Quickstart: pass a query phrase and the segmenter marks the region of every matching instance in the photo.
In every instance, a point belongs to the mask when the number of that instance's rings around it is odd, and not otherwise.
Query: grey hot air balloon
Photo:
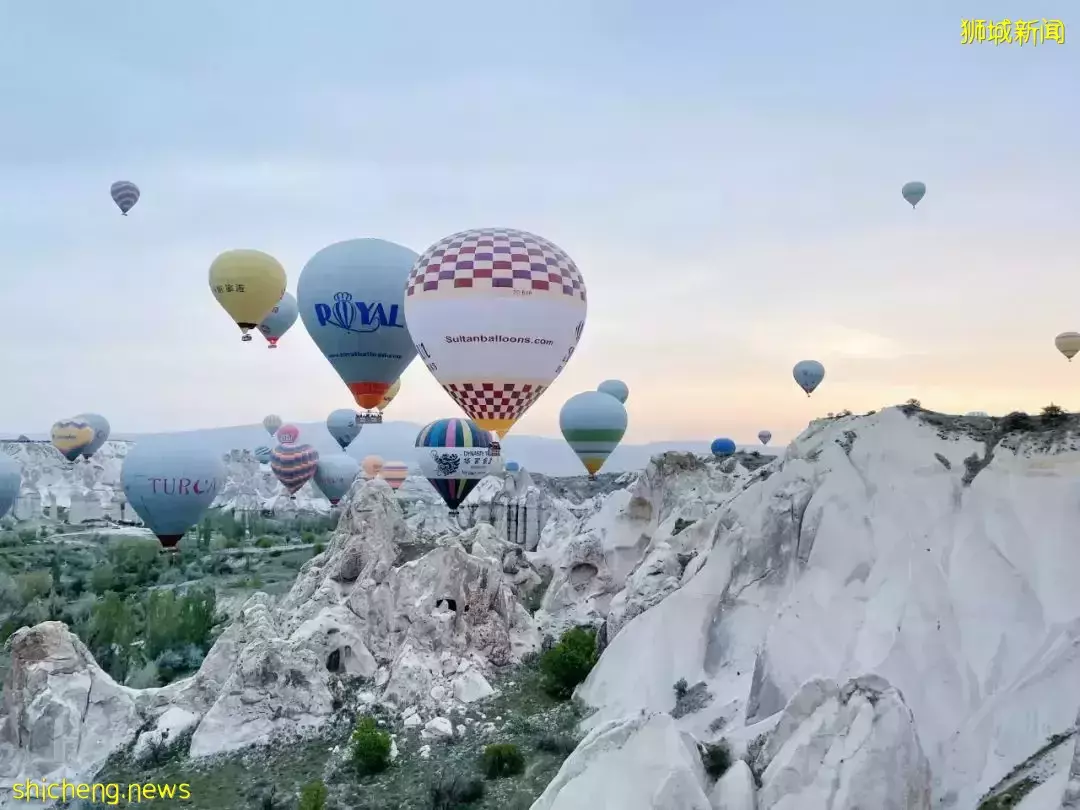
[[[0,517],[4,516],[12,508],[21,488],[21,466],[13,459],[5,453],[0,453]]]
[[[94,430],[94,437],[90,444],[80,452],[84,458],[88,459],[98,451],[108,439],[111,431],[110,425],[106,418],[96,413],[83,413],[74,418],[80,419],[90,425]]]
[[[297,301],[293,295],[286,291],[279,302],[263,320],[258,327],[260,331],[268,341],[268,348],[276,348],[277,342],[293,325],[297,319],[298,315]]]
[[[825,370],[823,366],[820,362],[813,360],[804,360],[797,363],[793,369],[793,376],[798,385],[804,390],[809,397],[822,381],[825,375]]]
[[[362,426],[355,411],[348,409],[339,409],[330,413],[326,421],[327,430],[336,441],[344,451],[351,443],[361,432]]]
[[[273,437],[275,437],[278,430],[284,422],[279,415],[271,414],[265,417],[262,422],[265,430]]]
[[[345,454],[334,454],[326,457],[320,457],[314,476],[315,483],[319,490],[325,495],[332,505],[337,505],[341,498],[347,494],[360,471],[359,462]]]
[[[112,198],[121,211],[125,217],[138,201],[140,197],[140,190],[135,184],[129,181],[117,181],[112,184],[110,191]]]
[[[926,185],[920,181],[912,181],[904,184],[902,188],[902,196],[914,209],[926,194]]]
[[[621,403],[625,404],[628,398],[629,392],[627,384],[621,380],[609,379],[600,383],[596,390],[600,392],[608,394],[618,399]]]
[[[129,451],[122,465],[121,478],[125,496],[146,526],[153,531],[165,548],[174,548],[187,530],[199,522],[215,498],[224,478],[224,469],[218,454],[211,449],[176,439],[140,442]]]
[[[768,444],[772,437],[771,431],[765,430],[761,430],[758,434],[759,441],[764,445]]]

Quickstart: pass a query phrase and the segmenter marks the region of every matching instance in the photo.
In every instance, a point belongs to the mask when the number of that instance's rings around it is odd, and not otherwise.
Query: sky
[[[785,442],[828,411],[864,411],[916,397],[928,408],[951,412],[1037,410],[1050,402],[1080,411],[1080,360],[1070,366],[1052,347],[1056,333],[1080,328],[1080,16],[1059,0],[984,1],[972,7],[980,18],[1063,19],[1067,42],[1037,47],[960,45],[962,11],[930,0],[882,4],[775,2],[771,4],[563,0],[541,3],[188,0],[183,5],[107,0],[90,4],[7,3],[0,10],[0,287],[1,431],[42,433],[57,419],[84,411],[102,412],[117,432],[136,433],[254,423],[271,411],[296,421],[315,421],[352,400],[299,321],[271,353],[259,338],[247,345],[209,292],[206,270],[219,251],[245,246],[270,252],[286,266],[291,291],[305,262],[325,244],[372,235],[422,250],[445,235],[471,227],[507,226],[542,234],[575,258],[590,292],[582,343],[564,373],[514,428],[514,433],[558,436],[558,410],[568,397],[613,376],[630,385],[628,443],[727,436],[749,443],[763,427]],[[386,418],[423,422],[461,413],[418,361]],[[791,365],[808,357],[825,363],[827,378],[810,399],[792,382]],[[107,192],[117,178],[138,182],[144,196],[128,218],[120,217]],[[899,195],[905,181],[924,180],[928,195],[914,212]]]

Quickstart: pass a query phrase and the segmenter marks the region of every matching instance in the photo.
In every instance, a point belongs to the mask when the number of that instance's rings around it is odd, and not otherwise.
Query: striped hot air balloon
[[[91,446],[97,433],[94,428],[86,419],[76,417],[57,421],[51,428],[51,440],[53,445],[68,461],[73,462],[86,450]]]
[[[319,458],[318,451],[306,444],[278,445],[271,453],[270,465],[274,474],[289,493],[293,495],[314,477],[318,466]]]
[[[408,464],[398,461],[391,461],[384,464],[377,476],[385,480],[396,491],[405,481],[408,475]]]
[[[140,197],[140,190],[135,184],[129,181],[117,181],[112,184],[110,191],[111,197],[125,217],[138,201]]]
[[[423,428],[418,435],[415,444],[419,451],[419,465],[422,473],[442,497],[453,514],[481,479],[490,472],[492,461],[490,453],[491,435],[471,420],[460,418],[448,418],[433,422]]]
[[[628,418],[625,408],[616,397],[599,391],[586,391],[570,398],[562,407],[559,417],[560,428],[566,441],[581,461],[590,478],[594,478],[621,440],[627,428]]]

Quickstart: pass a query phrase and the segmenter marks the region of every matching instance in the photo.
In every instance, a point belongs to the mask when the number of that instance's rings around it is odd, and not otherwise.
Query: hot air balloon
[[[271,460],[271,448],[264,446],[258,446],[253,452],[254,457],[262,464],[268,464]]]
[[[395,490],[399,489],[408,477],[408,465],[400,461],[391,461],[385,463],[377,476],[383,479]]]
[[[69,419],[62,419],[53,424],[51,431],[51,440],[54,447],[69,461],[73,462],[94,443],[96,432],[94,427],[84,419],[76,417]]]
[[[0,452],[0,517],[5,516],[17,500],[21,487],[21,467],[16,461],[6,454]]]
[[[519,463],[515,461],[508,461],[505,465],[506,472],[514,473],[519,471],[520,467]]]
[[[315,476],[320,457],[319,453],[312,446],[305,444],[280,444],[271,451],[271,469],[275,476],[288,492],[292,496]]]
[[[966,414],[967,417],[988,417],[988,413],[984,411],[971,411]]]
[[[628,420],[625,408],[614,396],[597,391],[587,391],[571,397],[562,407],[559,417],[560,429],[565,439],[588,471],[589,477],[593,478],[622,439],[627,427]]]
[[[794,365],[793,371],[793,375],[796,382],[806,393],[808,397],[818,386],[822,381],[825,375],[825,371],[823,366],[820,362],[813,360],[803,360]]]
[[[716,438],[711,445],[711,452],[716,456],[721,458],[733,455],[736,451],[736,445],[734,441],[728,438]]]
[[[620,403],[625,404],[628,398],[629,392],[628,386],[620,380],[606,380],[599,385],[596,390],[603,393],[610,395],[618,399]]]
[[[209,271],[209,284],[214,297],[241,329],[243,341],[249,341],[253,338],[248,332],[262,322],[284,295],[287,281],[285,270],[277,260],[268,254],[255,250],[230,250],[219,255],[212,264]]]
[[[292,327],[298,316],[297,302],[294,296],[286,291],[282,296],[280,300],[258,326],[259,330],[266,338],[271,349],[276,348],[278,340]]]
[[[165,548],[174,548],[186,531],[199,522],[215,498],[224,477],[224,468],[216,452],[193,443],[173,439],[137,443],[129,452],[122,463],[121,476],[124,494],[145,525],[152,530]]]
[[[314,476],[315,485],[327,498],[332,506],[336,506],[342,498],[348,493],[360,470],[360,465],[355,459],[345,454],[334,454],[318,460]]]
[[[564,369],[581,338],[586,319],[587,293],[580,271],[566,253],[548,240],[522,231],[496,228],[458,232],[435,243],[418,259],[409,276],[405,300],[405,315],[419,354],[440,385],[478,426],[503,437]]]
[[[113,183],[110,189],[110,193],[112,198],[125,217],[138,201],[140,197],[140,190],[135,184],[129,181],[118,181]]]
[[[330,413],[326,421],[327,430],[344,451],[360,433],[363,425],[358,421],[358,415],[355,411],[348,409],[339,409]]]
[[[390,404],[400,391],[401,385],[401,379],[399,378],[393,383],[380,402],[377,407],[380,412],[384,411],[386,407]]]
[[[424,427],[416,437],[420,470],[445,501],[452,515],[456,513],[458,507],[482,478],[489,473],[492,460],[489,450],[491,441],[490,435],[471,420],[456,418],[449,418],[435,421]]]
[[[81,451],[82,456],[88,459],[98,451],[108,439],[111,429],[109,422],[103,416],[93,413],[84,413],[76,416],[75,419],[83,421],[90,425],[94,430],[95,433],[94,438],[88,446]]]
[[[279,444],[286,445],[295,444],[299,437],[300,431],[298,427],[292,424],[283,424],[277,431],[275,436]]]
[[[1080,351],[1080,333],[1074,332],[1062,332],[1055,339],[1055,347],[1071,362],[1072,358]]]
[[[273,437],[276,433],[283,423],[282,417],[272,414],[265,417],[262,423],[269,435]]]
[[[368,478],[373,478],[378,475],[384,464],[383,458],[377,455],[368,455],[362,460],[361,465],[363,471]]]
[[[768,444],[772,437],[771,431],[765,430],[761,430],[758,434],[759,441],[764,445],[768,445]]]
[[[366,410],[376,409],[417,353],[406,324],[403,302],[406,279],[418,255],[407,248],[384,240],[365,238],[336,243],[322,249],[311,258],[302,270],[297,287],[300,315],[309,334],[350,390],[358,406]]]
[[[926,194],[926,187],[924,183],[919,181],[912,181],[904,184],[901,191],[903,198],[914,208]]]

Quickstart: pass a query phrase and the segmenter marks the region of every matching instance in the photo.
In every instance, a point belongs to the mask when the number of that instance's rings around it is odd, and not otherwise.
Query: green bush
[[[432,784],[430,790],[430,810],[460,810],[482,799],[485,791],[483,782],[474,778],[456,774],[448,776],[440,776]]]
[[[576,686],[585,680],[598,659],[596,639],[596,631],[590,628],[579,627],[567,631],[553,648],[544,653],[540,661],[540,666],[544,679],[544,688],[552,696],[561,699],[568,699],[572,694]]]
[[[559,756],[565,759],[576,749],[577,743],[573,738],[565,735],[549,734],[545,734],[536,739],[535,746],[538,751]]]
[[[262,536],[255,541],[255,546],[259,548],[269,548],[275,545],[275,541],[271,537],[267,536]]]
[[[391,739],[389,734],[380,730],[374,718],[366,716],[360,719],[351,736],[351,751],[353,763],[359,775],[363,776],[382,772],[390,765]]]
[[[1047,425],[1054,426],[1065,423],[1068,419],[1069,414],[1060,407],[1052,403],[1042,409],[1041,418],[1042,422]]]
[[[481,759],[481,768],[488,779],[494,779],[518,775],[524,772],[525,766],[525,760],[518,747],[513,744],[493,744],[485,747]]]
[[[732,757],[730,749],[726,741],[722,740],[717,743],[699,745],[699,750],[705,771],[713,779],[719,779],[730,767],[732,763]]]
[[[299,805],[299,810],[325,810],[328,792],[324,783],[320,780],[316,780],[305,785],[301,793]]]

